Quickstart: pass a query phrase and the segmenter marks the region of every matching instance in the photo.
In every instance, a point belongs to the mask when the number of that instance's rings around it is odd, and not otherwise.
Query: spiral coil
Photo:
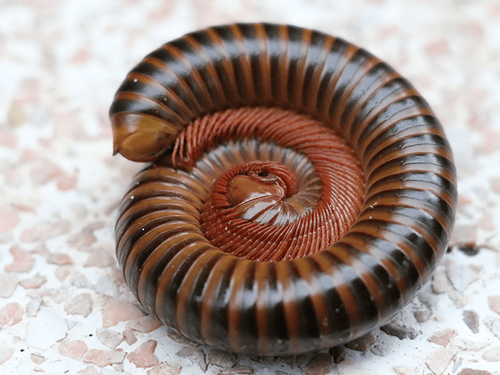
[[[117,256],[128,285],[145,308],[165,324],[194,341],[237,353],[265,355],[294,354],[334,346],[357,338],[387,321],[411,300],[432,273],[445,250],[453,227],[457,196],[455,166],[443,129],[426,102],[404,78],[370,53],[338,38],[297,27],[267,24],[237,24],[200,30],[168,43],[144,58],[128,75],[116,94],[110,113],[114,136],[114,150],[131,160],[152,162],[138,175],[123,200],[116,228]]]

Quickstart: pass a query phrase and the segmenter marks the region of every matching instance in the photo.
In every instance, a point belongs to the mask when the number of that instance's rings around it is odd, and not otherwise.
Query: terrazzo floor
[[[262,1],[240,0],[128,1],[108,0],[0,0],[0,374],[76,374],[80,375],[145,374],[152,375],[219,374],[288,374],[399,375],[442,374],[475,375],[500,374],[500,2],[496,0],[382,0],[324,1],[314,0]],[[459,185],[459,207],[451,247],[432,281],[386,328],[378,329],[339,352],[323,352],[283,358],[261,358],[237,356],[193,345],[143,313],[124,282],[114,255],[114,226],[119,202],[140,165],[112,155],[112,138],[107,112],[114,93],[127,73],[143,56],[165,42],[205,26],[239,21],[289,23],[336,35],[364,47],[388,63],[410,80],[429,102],[445,128],[455,153]]]

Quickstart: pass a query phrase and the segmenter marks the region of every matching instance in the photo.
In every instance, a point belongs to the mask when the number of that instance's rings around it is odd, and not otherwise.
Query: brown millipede
[[[335,346],[359,337],[387,321],[406,305],[431,275],[445,251],[453,226],[457,199],[456,174],[451,150],[441,125],[426,102],[409,83],[384,62],[352,44],[319,32],[291,26],[267,24],[235,24],[197,31],[166,44],[147,56],[129,73],[116,94],[110,113],[114,136],[114,150],[130,160],[151,162],[136,178],[123,200],[116,227],[117,256],[128,285],[145,308],[168,326],[192,340],[224,350],[255,355],[293,354]]]

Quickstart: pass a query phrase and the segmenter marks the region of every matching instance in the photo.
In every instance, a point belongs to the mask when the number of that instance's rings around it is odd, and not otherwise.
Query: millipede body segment
[[[426,102],[409,83],[384,62],[344,40],[302,28],[269,24],[234,24],[197,31],[166,44],[147,56],[130,72],[116,94],[110,112],[114,136],[114,150],[130,160],[150,162],[137,176],[123,199],[116,227],[117,257],[128,285],[145,308],[169,327],[192,340],[224,350],[254,355],[288,355],[326,348],[355,339],[387,321],[413,298],[420,287],[428,280],[445,251],[453,226],[457,199],[456,174],[451,151],[442,127]]]

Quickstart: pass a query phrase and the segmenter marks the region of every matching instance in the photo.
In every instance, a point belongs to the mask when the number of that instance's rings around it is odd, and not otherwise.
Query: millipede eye
[[[289,355],[332,347],[354,339],[385,323],[407,304],[430,277],[444,253],[453,227],[457,200],[456,175],[452,153],[440,123],[419,93],[387,64],[357,46],[319,32],[284,25],[262,24],[234,24],[197,31],[162,46],[136,66],[119,89],[110,110],[115,151],[132,160],[153,162],[138,174],[123,200],[116,228],[117,256],[128,285],[142,305],[167,326],[190,339],[223,350],[252,355]]]
[[[266,170],[260,170],[256,171],[252,170],[245,174],[255,179],[257,179],[263,182],[263,183],[267,183],[271,184],[276,182],[279,178],[275,175]]]
[[[265,178],[269,176],[269,172],[265,170],[260,170],[255,172],[256,175],[262,178]],[[276,179],[276,176],[273,175],[272,178]]]

